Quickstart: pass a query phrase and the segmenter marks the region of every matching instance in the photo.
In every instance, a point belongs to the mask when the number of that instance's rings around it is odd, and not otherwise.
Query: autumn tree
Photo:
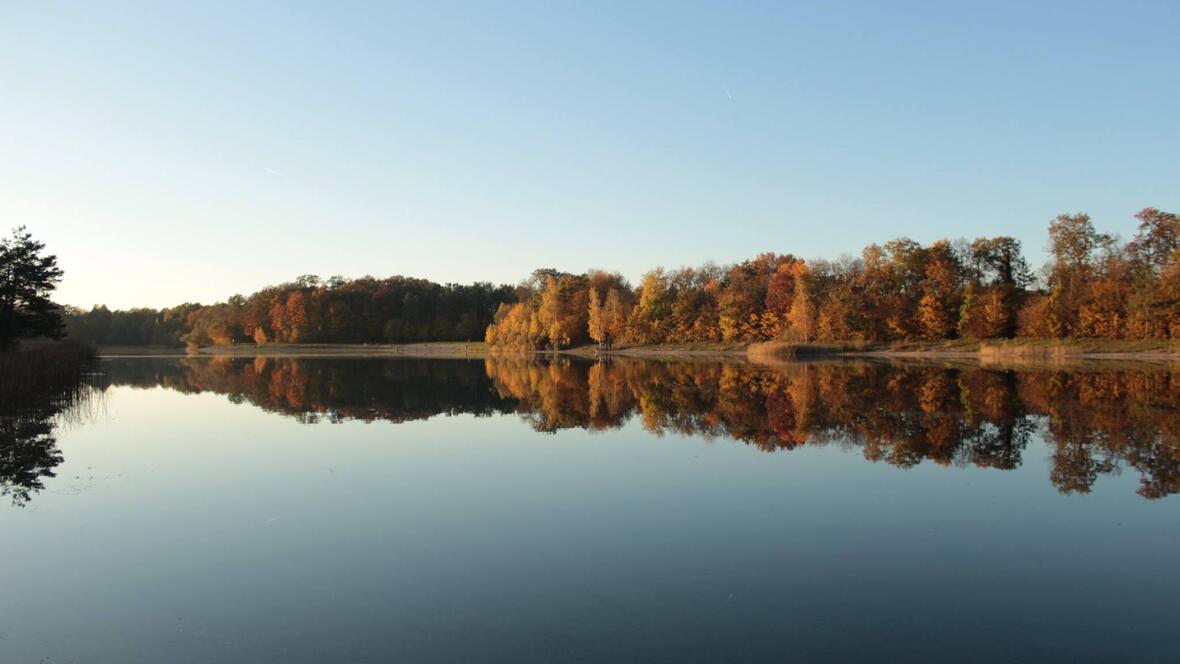
[[[628,311],[620,291],[617,287],[610,287],[607,291],[605,302],[600,302],[599,291],[592,287],[589,291],[588,329],[590,338],[609,351],[613,345],[625,332]]]
[[[696,268],[684,267],[669,275],[668,280],[671,303],[668,323],[666,328],[669,338],[682,342],[714,342],[720,339],[718,300],[722,289],[723,271],[717,265],[707,264]]]
[[[1180,338],[1180,247],[1173,254],[1172,258],[1160,274],[1158,289],[1158,299],[1156,319],[1165,335],[1173,339]]]
[[[1140,221],[1135,238],[1128,244],[1128,250],[1132,257],[1158,275],[1172,262],[1177,251],[1180,247],[1180,214],[1164,212],[1150,207],[1139,211],[1134,217]]]
[[[788,315],[791,334],[798,340],[804,343],[808,343],[814,338],[816,318],[816,313],[809,286],[809,271],[803,260],[798,260],[791,263],[792,279],[794,290],[790,305]]]
[[[1099,248],[1110,243],[1112,238],[1096,231],[1088,215],[1084,214],[1068,215],[1062,214],[1052,221],[1049,227],[1050,249],[1053,259],[1049,269],[1049,301],[1047,327],[1052,336],[1067,336],[1076,330],[1078,322],[1078,313],[1087,294],[1085,288],[1096,267],[1096,253]]]
[[[606,343],[609,349],[617,339],[621,338],[625,335],[627,322],[631,305],[630,289],[611,288],[608,292],[605,304],[603,305],[601,314],[602,320],[602,329]]]
[[[631,290],[630,286],[621,274],[599,271],[591,271],[586,278],[588,285],[588,317],[587,321],[589,337],[596,342],[608,349],[625,333]]]
[[[857,341],[866,339],[866,313],[864,305],[864,293],[865,283],[862,259],[856,259],[846,256],[836,262],[820,260],[811,262],[809,268],[811,285],[815,292],[813,298],[817,302],[816,339],[824,341]]]
[[[922,294],[918,306],[919,329],[925,338],[934,340],[950,338],[956,330],[961,298],[961,268],[949,242],[939,240],[926,251],[925,262],[925,278],[921,283]]]
[[[1072,336],[1102,338],[1123,338],[1127,332],[1127,304],[1132,299],[1134,279],[1133,267],[1124,251],[1109,245],[1096,262],[1094,273],[1085,285],[1084,293],[1078,300],[1075,328],[1071,331]]]
[[[765,316],[768,287],[781,265],[790,264],[795,260],[792,256],[764,253],[751,260],[745,261],[731,267],[726,274],[718,300],[718,323],[722,341],[757,341],[772,338],[778,326],[775,318]]]
[[[900,238],[879,246],[875,244],[865,248],[862,259],[864,267],[859,288],[865,319],[865,338],[870,340],[920,337],[921,329],[916,311],[922,294],[922,284],[926,277],[925,271],[926,253],[920,244],[908,238]]]
[[[1032,271],[1022,254],[1020,241],[1007,236],[999,236],[992,238],[980,237],[970,243],[964,277],[966,281],[957,329],[960,336],[981,339],[1012,336],[1016,328],[1016,315],[1026,291],[1033,281]]]
[[[667,330],[674,294],[670,292],[667,275],[661,266],[643,275],[638,291],[637,303],[631,313],[629,328],[636,340],[645,343],[660,343],[668,340]]]
[[[608,338],[603,312],[603,307],[599,300],[599,295],[597,289],[591,288],[589,292],[588,315],[588,331],[590,338],[601,346],[605,346],[607,342]]]
[[[1170,336],[1170,311],[1173,301],[1166,286],[1180,248],[1180,215],[1164,212],[1154,208],[1145,208],[1135,215],[1140,222],[1137,232],[1126,248],[1127,275],[1125,287],[1127,291],[1125,331],[1128,336],[1139,338],[1166,338]]]
[[[721,340],[728,342],[757,340],[760,324],[759,311],[764,304],[765,296],[759,297],[756,275],[743,266],[734,266],[730,271],[718,301],[719,311],[719,324]]]
[[[795,263],[783,263],[768,282],[765,304],[765,318],[764,327],[771,338],[777,338],[782,336],[790,324],[789,315],[796,289],[795,276],[797,269]]]
[[[566,347],[586,339],[588,328],[588,300],[587,281],[586,276],[563,274],[559,276],[549,276],[542,292],[540,306],[538,312],[539,321],[551,348],[556,349]]]

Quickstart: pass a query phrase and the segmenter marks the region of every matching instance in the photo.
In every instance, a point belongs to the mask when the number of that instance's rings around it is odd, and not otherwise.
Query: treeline
[[[517,299],[513,287],[486,283],[441,285],[427,280],[403,277],[347,279],[336,277],[324,280],[309,274],[292,282],[264,289],[248,296],[235,295],[225,302],[212,305],[186,304],[162,310],[140,309],[113,312],[102,306],[86,311],[67,308],[65,318],[69,336],[100,345],[225,345],[239,343],[400,343],[422,341],[459,341],[480,339],[500,305]]]
[[[520,288],[517,302],[500,307],[484,338],[500,348],[560,348],[592,341],[607,345],[620,341],[637,343],[746,342],[775,340],[836,342],[966,338],[1053,337],[1157,339],[1180,338],[1180,215],[1147,208],[1136,214],[1140,226],[1130,242],[1097,231],[1087,214],[1061,215],[1049,224],[1051,261],[1035,276],[1014,237],[978,238],[972,242],[942,240],[926,246],[905,238],[865,248],[860,258],[806,261],[789,254],[768,253],[726,268],[711,265],[668,271],[660,267],[645,274],[634,289],[620,275],[601,272],[574,274],[539,269]]]
[[[1060,215],[1049,225],[1051,260],[1035,275],[1016,239],[1005,236],[920,244],[907,238],[865,248],[859,258],[805,261],[790,254],[767,253],[735,265],[651,270],[635,288],[616,272],[571,273],[542,269],[515,288],[487,283],[445,285],[406,277],[345,279],[310,276],[213,305],[185,304],[162,310],[65,309],[66,330],[71,337],[97,345],[200,345],[244,343],[394,343],[485,339],[496,348],[562,348],[581,344],[791,341],[864,342],[1025,337],[1139,339],[1180,339],[1180,215],[1147,207],[1136,215],[1140,226],[1129,243],[1097,231],[1087,214]]]
[[[160,310],[145,308],[112,311],[104,305],[98,305],[88,311],[68,306],[64,308],[63,315],[67,337],[93,345],[160,346],[181,346],[188,331],[187,322],[189,314],[200,308],[199,304],[185,304]]]

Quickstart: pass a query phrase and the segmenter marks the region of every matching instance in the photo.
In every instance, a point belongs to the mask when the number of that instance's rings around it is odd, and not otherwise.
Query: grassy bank
[[[746,357],[749,345],[745,343],[715,343],[700,342],[681,344],[616,344],[609,355],[632,357],[665,358],[670,357]],[[566,350],[562,353],[590,357],[596,356],[597,346],[589,345]]]
[[[1180,342],[1165,340],[1059,339],[1023,339],[981,340],[960,339],[941,341],[912,341],[881,343],[799,344],[772,342],[750,345],[750,357],[758,359],[788,359],[819,356],[876,357],[916,357],[973,359],[985,362],[1058,362],[1080,360],[1180,360]]]
[[[70,342],[45,344],[30,348],[0,353],[0,410],[7,412],[63,399],[77,390],[96,355],[92,347]]]

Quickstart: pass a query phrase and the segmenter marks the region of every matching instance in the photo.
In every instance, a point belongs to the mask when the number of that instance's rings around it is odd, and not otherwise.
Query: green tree
[[[0,349],[9,349],[20,339],[42,336],[59,339],[63,334],[63,321],[56,307],[49,299],[64,273],[57,265],[56,256],[43,254],[45,245],[34,240],[23,226],[13,230],[11,237],[0,240]]]

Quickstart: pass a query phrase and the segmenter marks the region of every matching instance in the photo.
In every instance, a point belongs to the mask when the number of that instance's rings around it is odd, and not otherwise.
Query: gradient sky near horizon
[[[1130,237],[1140,208],[1180,209],[1180,3],[1173,2],[591,3],[0,2],[0,227],[25,225],[55,253],[67,275],[55,299],[71,305],[152,306],[215,301],[309,273],[346,276],[403,274],[447,282],[518,282],[536,267],[617,269],[634,281],[649,267],[736,261],[767,251],[831,257],[903,235],[919,240],[1005,234],[1017,236],[1034,265],[1043,263],[1047,222],[1059,213],[1086,211],[1101,229]]]

